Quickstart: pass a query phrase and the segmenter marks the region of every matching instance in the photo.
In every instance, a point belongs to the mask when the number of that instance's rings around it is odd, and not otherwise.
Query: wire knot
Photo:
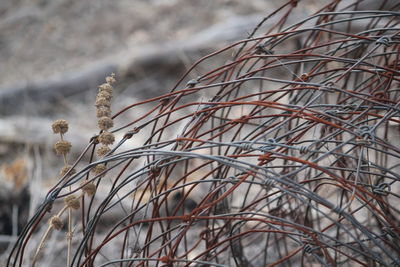
[[[132,138],[132,136],[138,133],[139,133],[140,129],[141,128],[135,127],[133,129],[125,133],[127,134],[124,135],[124,139],[128,139]]]
[[[160,99],[159,103],[160,102],[162,106],[166,106],[172,99],[172,97],[167,97]]]
[[[266,177],[264,182],[263,185],[266,189],[268,191],[272,188],[275,182],[272,178],[268,177]]]
[[[251,117],[249,116],[244,115],[237,119],[233,119],[228,123],[233,124],[239,123],[244,124],[248,122],[248,121]]]
[[[319,89],[322,91],[331,92],[335,92],[334,87],[333,89],[334,85],[334,82],[330,81],[328,82],[324,83],[326,84],[321,85]]]
[[[155,164],[150,167],[150,172],[151,176],[156,177],[154,176],[158,176],[161,172],[161,170],[160,163],[161,165],[161,160],[158,160]]]
[[[341,112],[340,110],[332,109],[328,110],[326,110],[325,113],[332,116],[337,117]]]
[[[252,149],[252,143],[242,143],[241,145],[240,143],[240,148],[243,150],[247,151]]]
[[[350,104],[342,106],[342,109],[345,110],[356,110],[358,106],[357,104]]]
[[[196,86],[199,82],[199,78],[194,79],[190,80],[189,80],[186,85],[186,88],[192,88]]]
[[[275,139],[274,138],[271,138],[267,139],[267,141],[265,145],[259,147],[259,150],[263,152],[265,152],[275,149],[277,145],[276,145],[277,143]]]
[[[388,183],[379,183],[378,185],[374,186],[373,187],[372,192],[378,195],[382,195],[384,196],[388,195],[391,190],[390,184]]]
[[[381,37],[375,41],[375,43],[380,45],[381,44],[387,47],[389,47],[391,42],[392,42],[392,41],[391,37],[387,36],[383,36]]]
[[[373,127],[372,127],[368,125],[364,125],[360,126],[357,132],[357,133],[362,139],[357,141],[361,142],[359,143],[364,143],[368,144],[371,140],[374,141],[375,139],[375,135],[373,131]]]
[[[95,136],[91,137],[89,142],[95,144],[95,145],[100,143],[99,140],[99,135],[93,135]]]
[[[228,183],[235,184],[238,182],[237,178],[234,176],[231,176],[227,177],[228,178],[222,180],[222,182]]]
[[[258,161],[260,161],[265,164],[270,162],[274,160],[276,158],[272,157],[272,153],[268,152],[269,153],[266,153],[262,155],[261,154],[258,158]]]
[[[308,73],[304,73],[300,75],[301,76],[297,78],[293,81],[298,82],[308,82],[310,78],[309,74]]]
[[[344,212],[343,208],[339,206],[336,206],[332,208],[332,211],[340,215],[343,213],[344,213]]]
[[[172,259],[168,256],[167,255],[163,256],[159,259],[162,263],[170,264],[172,263]]]
[[[309,146],[301,146],[297,149],[299,149],[299,151],[301,154],[305,154],[309,152],[310,150]]]
[[[308,254],[311,254],[315,248],[314,248],[309,244],[305,244],[303,248],[303,251]]]

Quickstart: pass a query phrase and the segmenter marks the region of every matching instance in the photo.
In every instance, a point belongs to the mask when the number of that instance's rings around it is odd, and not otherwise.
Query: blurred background
[[[62,117],[73,121],[74,127],[83,127],[79,131],[79,139],[86,143],[88,136],[85,132],[85,128],[91,129],[90,118],[95,118],[93,105],[98,86],[104,81],[104,77],[113,72],[117,74],[117,91],[120,98],[116,98],[113,104],[116,110],[137,99],[143,99],[156,96],[169,91],[171,87],[187,68],[203,56],[229,43],[246,37],[265,15],[284,1],[202,1],[165,0],[143,1],[112,1],[23,0],[19,1],[0,1],[0,143],[0,159],[10,161],[10,153],[14,153],[15,145],[11,152],[5,142],[22,144],[27,142],[42,144],[47,142],[50,128],[46,121]]]

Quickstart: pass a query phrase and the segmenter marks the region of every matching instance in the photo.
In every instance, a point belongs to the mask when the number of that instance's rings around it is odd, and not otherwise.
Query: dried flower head
[[[103,106],[99,106],[96,111],[96,114],[97,118],[106,117],[110,117],[111,113],[111,111],[109,107]]]
[[[52,227],[53,229],[58,230],[62,229],[63,225],[63,223],[61,219],[57,216],[53,216],[49,221],[49,223]]]
[[[106,165],[104,164],[97,164],[92,170],[93,173],[97,175],[105,171],[106,169]]]
[[[76,172],[76,170],[71,167],[73,166],[69,165],[67,165],[63,167],[60,171],[60,176],[64,176],[65,174],[69,173],[70,176],[75,174]]]
[[[67,141],[63,140],[62,140],[55,142],[54,148],[56,152],[57,155],[64,155],[68,153],[70,151],[71,147],[71,143]]]
[[[77,199],[74,195],[71,195],[67,196],[64,200],[64,201],[67,207],[72,208],[70,209],[74,209],[76,210],[80,208],[80,202],[78,198]]]
[[[65,120],[61,119],[53,122],[52,127],[54,133],[58,133],[63,134],[67,132],[68,130],[68,122]]]
[[[107,130],[112,127],[113,127],[113,120],[111,118],[104,116],[102,117],[98,120],[98,125],[101,130]]]
[[[98,138],[100,143],[102,143],[104,145],[110,145],[114,143],[115,139],[114,134],[105,131],[101,133]]]
[[[107,146],[101,146],[99,149],[98,147],[97,154],[99,157],[103,157],[112,150]]]
[[[98,107],[108,107],[108,109],[111,105],[111,104],[110,100],[103,97],[99,97],[96,99],[95,106]]]
[[[109,83],[105,83],[99,86],[99,90],[97,91],[102,92],[106,92],[110,94],[112,94],[113,90],[113,88]]]
[[[110,76],[106,77],[106,81],[108,84],[112,84],[116,82],[115,78],[115,74],[113,72]]]
[[[82,186],[82,191],[88,195],[91,196],[95,194],[93,193],[95,193],[97,189],[96,190],[96,185],[92,182],[89,183]],[[84,180],[82,184],[86,183],[85,182]]]
[[[112,98],[112,94],[106,91],[99,91],[99,92],[96,97],[97,98],[95,99],[104,98],[110,101]]]

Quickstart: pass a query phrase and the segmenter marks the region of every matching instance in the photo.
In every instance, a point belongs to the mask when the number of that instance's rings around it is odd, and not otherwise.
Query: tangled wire
[[[195,63],[169,93],[128,106],[114,115],[115,126],[111,132],[123,136],[104,158],[87,163],[73,175],[65,175],[49,193],[18,239],[8,260],[8,266],[20,266],[29,259],[27,251],[52,204],[83,188],[82,181],[96,183],[97,192],[93,196],[81,196],[81,213],[77,219],[71,266],[322,266],[400,266],[400,211],[397,206],[400,199],[400,98],[399,77],[400,21],[399,4],[388,8],[382,0],[381,10],[363,11],[358,8],[365,1],[357,1],[347,6],[340,1],[333,1],[310,16],[287,27],[287,20],[298,6],[297,1],[290,1],[264,19],[247,38],[206,56]],[[228,54],[232,60],[207,70],[197,78],[191,80],[194,70],[204,70]],[[92,155],[98,141],[94,136],[74,165],[82,164],[83,155]],[[99,163],[105,163],[108,169],[97,175],[88,174]],[[141,134],[146,140],[140,144],[134,141]],[[115,219],[110,224],[109,213]]]

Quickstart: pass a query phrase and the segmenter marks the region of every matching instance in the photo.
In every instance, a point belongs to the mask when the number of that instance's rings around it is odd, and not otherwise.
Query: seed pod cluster
[[[82,191],[88,195],[89,196],[93,196],[96,191],[96,185],[92,182],[85,184],[85,182],[84,180],[81,184],[82,188]]]
[[[102,157],[108,152],[106,148],[113,143],[115,139],[113,134],[108,131],[109,129],[113,127],[113,121],[111,117],[111,101],[113,94],[113,88],[112,84],[115,83],[115,74],[111,74],[110,76],[106,77],[106,82],[99,86],[98,92],[95,103],[96,109],[96,115],[98,119],[98,125],[99,129],[103,131],[99,137],[99,141],[103,146],[99,148],[97,154]]]
[[[59,216],[56,215],[52,217],[49,221],[49,223],[53,229],[58,230],[62,229],[63,225],[63,223]]]
[[[97,154],[99,158],[102,158],[110,152],[111,150],[109,146],[113,144],[115,140],[115,135],[108,130],[114,126],[112,117],[111,116],[111,102],[113,95],[113,86],[112,86],[115,82],[115,74],[111,74],[110,76],[106,77],[106,83],[101,84],[98,89],[95,104],[96,110],[96,114],[98,126],[102,133],[98,137],[98,141],[101,145],[97,148]],[[82,186],[82,192],[90,196],[94,195],[96,191],[96,185],[92,182],[86,184]],[[96,175],[103,173],[102,177],[107,168],[105,164],[97,164],[91,171]]]
[[[72,209],[77,210],[80,208],[80,200],[76,197],[74,195],[70,195],[68,196],[64,199],[65,205]]]
[[[70,176],[76,173],[75,169],[73,169],[71,165],[68,165],[67,160],[67,155],[70,151],[72,146],[70,142],[64,140],[64,134],[68,132],[69,126],[67,121],[62,119],[57,119],[59,120],[54,121],[52,125],[52,129],[54,134],[60,134],[60,140],[55,143],[54,145],[54,149],[57,155],[62,155],[64,158],[64,165],[61,169],[59,173],[61,177],[68,175]]]

